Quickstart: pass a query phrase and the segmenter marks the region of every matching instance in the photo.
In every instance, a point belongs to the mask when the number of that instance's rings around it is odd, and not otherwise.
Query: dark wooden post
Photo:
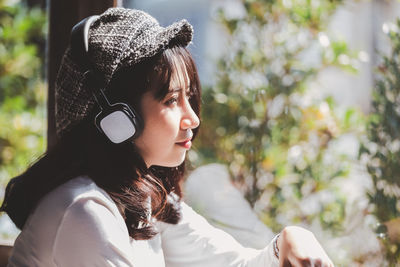
[[[46,7],[46,1],[44,0],[27,0],[27,5],[30,7],[41,7],[39,8],[45,9]]]
[[[68,44],[70,31],[73,26],[82,19],[88,16],[102,13],[103,12],[110,7],[114,7],[118,5],[120,1],[116,0],[49,0],[48,13],[49,11],[49,32],[48,43],[47,66],[48,96],[47,111],[48,109],[48,123],[47,138],[48,142],[47,147],[49,148],[53,146],[56,140],[55,125],[55,117],[54,84],[62,56]]]

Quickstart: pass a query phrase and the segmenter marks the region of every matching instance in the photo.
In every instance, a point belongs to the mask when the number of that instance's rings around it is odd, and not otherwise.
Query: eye
[[[168,106],[169,106],[178,102],[178,96],[173,96],[171,97],[163,103]]]

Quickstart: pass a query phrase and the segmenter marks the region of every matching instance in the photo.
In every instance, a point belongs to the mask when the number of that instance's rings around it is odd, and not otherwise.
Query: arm
[[[53,257],[56,265],[61,267],[66,266],[120,266],[122,267],[133,266],[132,253],[132,249],[128,233],[122,217],[117,216],[107,207],[107,203],[102,203],[98,199],[84,198],[73,203],[67,210],[59,227],[53,248]]]
[[[190,174],[185,183],[185,190],[189,204],[200,206],[207,217],[224,223],[229,226],[234,226],[231,231],[229,227],[223,227],[235,237],[235,229],[245,230],[238,237],[243,242],[261,248],[268,244],[266,241],[272,239],[272,232],[261,223],[251,209],[239,191],[231,185],[229,174],[226,166],[218,164],[210,164],[198,168]],[[279,244],[275,247],[280,248],[281,266],[289,266],[289,262],[293,263],[293,266],[312,266],[313,262],[318,267],[318,262],[322,262],[320,266],[334,266],[312,233],[302,228],[290,226],[283,229],[277,240]],[[257,227],[257,232],[255,227],[259,225],[262,227]]]
[[[243,247],[233,238],[228,234],[211,226],[204,218],[195,212],[188,206],[182,202],[182,219],[178,224],[172,225],[164,223],[160,223],[160,229],[165,260],[167,267],[222,267],[253,267],[278,266],[278,261],[273,252],[273,248],[271,242],[267,247],[262,250],[257,250]]]

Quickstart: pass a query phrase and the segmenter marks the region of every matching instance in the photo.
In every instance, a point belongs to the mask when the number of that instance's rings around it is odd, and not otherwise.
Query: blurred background
[[[229,232],[243,245],[261,248],[268,244],[272,235],[287,225],[301,225],[313,231],[337,266],[400,266],[400,21],[400,2],[393,0],[175,0],[114,0],[114,5],[145,10],[154,16],[164,26],[184,18],[194,26],[195,37],[189,48],[196,61],[203,87],[202,126],[198,137],[188,155],[191,172],[185,183],[185,200],[213,224]],[[50,76],[58,69],[48,64],[53,60],[48,38],[51,1],[0,0],[0,198],[9,179],[23,172],[48,146],[51,111],[48,106],[53,95]],[[5,215],[0,216],[0,232],[3,243],[11,244],[19,232]]]

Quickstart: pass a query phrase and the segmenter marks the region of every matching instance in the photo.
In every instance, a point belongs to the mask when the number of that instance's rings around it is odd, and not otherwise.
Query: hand
[[[333,267],[333,264],[315,237],[313,233],[303,228],[295,226],[290,226],[284,228],[279,237],[277,243],[279,250],[279,257],[280,267]]]

